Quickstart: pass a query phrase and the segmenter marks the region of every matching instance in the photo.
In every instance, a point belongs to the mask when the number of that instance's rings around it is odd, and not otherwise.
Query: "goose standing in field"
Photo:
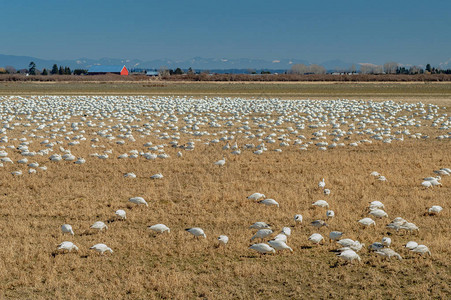
[[[402,259],[401,255],[396,252],[393,250],[389,248],[382,248],[384,249],[380,249],[375,252],[377,254],[387,258],[390,260],[391,257],[395,257],[399,260],[403,260]]]
[[[312,203],[313,206],[322,207],[328,208],[329,207],[329,203],[328,205],[327,201],[323,200],[317,200],[316,202]]]
[[[372,201],[371,203],[370,201],[369,210],[377,209],[380,209],[385,208],[383,203],[379,201]]]
[[[286,236],[290,236],[291,234],[291,229],[288,227],[283,227],[281,233],[285,234]]]
[[[326,217],[329,219],[334,218],[335,216],[335,214],[333,210],[328,210],[326,213]]]
[[[269,229],[271,225],[268,224],[264,222],[256,222],[249,227],[249,228],[256,229]]]
[[[274,253],[275,253],[275,249],[268,245],[269,244],[262,243],[258,243],[260,244],[254,244],[248,248],[256,251],[262,254],[269,253],[269,252]]]
[[[350,247],[350,246],[355,244],[355,241],[351,239],[347,238],[345,239],[341,239],[336,242],[343,247]]]
[[[449,172],[444,169],[439,169],[441,170],[434,170],[433,172],[439,175],[445,175],[449,176],[450,174]]]
[[[363,225],[366,226],[374,225],[374,226],[376,225],[375,221],[370,218],[364,218],[358,221],[358,222]]]
[[[330,195],[331,192],[330,189],[324,189],[323,191],[324,195]]]
[[[332,240],[335,241],[342,237],[343,233],[344,232],[335,231],[331,231],[329,234],[329,241],[331,242]]]
[[[73,163],[76,164],[82,164],[86,163],[86,160],[84,158],[80,157],[77,159],[78,160]]]
[[[432,186],[432,183],[429,181],[423,181],[421,184],[423,187],[428,188]]]
[[[167,231],[169,234],[170,232],[170,228],[163,224],[158,224],[150,226],[147,228],[155,232],[159,233],[163,233]]]
[[[381,241],[384,246],[389,247],[390,247],[390,246],[392,242],[391,238],[387,237],[383,237]]]
[[[309,224],[317,228],[320,228],[324,226],[328,227],[328,226],[325,221],[321,220],[316,220],[312,222]]]
[[[271,240],[267,242],[269,243],[268,244],[275,249],[275,250],[280,251],[287,249],[291,251],[289,252],[293,252],[293,249],[286,244],[287,243],[281,240]]]
[[[126,218],[126,213],[125,211],[120,209],[121,210],[117,210],[115,213],[119,218],[120,216],[120,218],[125,220]]]
[[[349,248],[355,251],[359,251],[366,245],[363,243],[358,242],[360,241],[355,241],[352,245],[349,246]]]
[[[379,176],[377,180],[380,181],[387,181],[386,177],[384,176]]]
[[[406,222],[399,226],[399,229],[403,229],[407,231],[412,232],[414,231],[419,232],[419,229],[414,223]]]
[[[258,202],[259,204],[263,204],[267,206],[275,206],[279,207],[279,203],[273,199],[266,199]]]
[[[158,173],[153,175],[149,178],[154,179],[162,179],[163,177],[164,176],[160,173]]]
[[[379,177],[380,175],[377,171],[373,171],[370,175],[372,176]]]
[[[280,233],[276,236],[275,236],[273,240],[284,241],[282,242],[287,242],[288,238],[287,235],[284,234],[284,233]]]
[[[184,229],[191,234],[196,238],[201,237],[199,236],[204,236],[202,237],[206,238],[206,234],[204,233],[203,229],[195,227],[194,228],[190,228]]]
[[[428,214],[431,215],[436,215],[440,213],[443,209],[441,206],[435,205],[433,206],[432,207],[428,209]]]
[[[229,240],[228,236],[224,235],[220,235],[218,238],[219,243],[225,246],[228,242]]]
[[[430,180],[432,181],[427,181],[433,186],[441,186],[442,185],[441,182],[440,182],[437,180]]]
[[[369,214],[379,218],[386,217],[388,217],[388,215],[384,210],[378,209],[373,209],[371,210],[370,210]]]
[[[124,174],[124,178],[136,178],[137,177],[134,173],[130,172],[132,173],[128,173]]]
[[[262,240],[271,235],[274,232],[270,229],[261,229],[256,232],[256,234],[249,240],[252,241],[257,238],[261,239]]]
[[[261,198],[266,198],[266,196],[264,194],[260,193],[253,193],[253,194],[247,197],[247,199],[255,201],[259,200]]]
[[[222,159],[215,162],[214,164],[220,166],[224,166],[226,162],[226,160],[224,156]]]
[[[318,183],[318,187],[324,189],[326,185],[325,183],[325,179],[324,178]]]
[[[57,250],[61,250],[71,252],[72,250],[79,251],[79,249],[76,245],[69,241],[65,241],[63,242],[57,246]]]
[[[148,203],[141,197],[133,197],[128,200],[131,202],[139,205],[143,204],[147,206],[148,206]]]
[[[397,231],[400,229],[401,225],[404,225],[402,224],[407,223],[407,221],[400,217],[396,217],[393,221],[386,226],[387,228],[394,229]]]
[[[359,255],[354,251],[350,249],[348,250],[346,250],[338,254],[337,255],[337,256],[346,261],[351,263],[355,260],[361,261],[361,259]]]
[[[410,242],[406,243],[405,248],[409,249],[407,250],[412,250],[417,247],[418,247],[418,243],[414,241],[408,241]]]
[[[425,181],[439,181],[441,180],[441,176],[437,176],[435,177],[428,177],[422,179]]]
[[[69,234],[74,235],[74,232],[71,225],[68,224],[64,224],[61,226],[61,230],[63,234],[66,233],[71,233]]]
[[[296,214],[294,217],[295,224],[299,224],[297,223],[301,224],[303,220],[303,216],[300,214]]]
[[[433,256],[432,255],[428,247],[424,245],[418,245],[418,246],[412,249],[409,250],[412,252],[417,253],[421,255],[425,254],[426,253],[430,254],[429,255],[429,256]]]
[[[384,248],[384,247],[383,243],[379,242],[375,242],[367,247],[371,251],[377,251]]]
[[[89,227],[92,229],[99,229],[97,230],[101,231],[105,228],[106,229],[108,229],[108,227],[105,223],[101,221],[98,221],[96,222]]]
[[[102,255],[105,253],[103,252],[108,252],[113,253],[113,250],[106,245],[101,243],[97,244],[93,245],[95,246],[90,247],[90,249],[94,250]]]
[[[321,234],[317,233],[315,233],[313,234],[307,239],[317,245],[321,243],[320,242],[324,240],[324,238]]]

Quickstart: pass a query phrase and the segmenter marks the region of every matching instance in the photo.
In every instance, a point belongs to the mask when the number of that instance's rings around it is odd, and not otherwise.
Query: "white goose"
[[[204,233],[203,229],[196,227],[192,228],[190,228],[184,229],[191,234],[196,238],[201,237],[199,236],[204,236],[202,237],[206,238],[206,234]]]
[[[266,199],[258,202],[259,204],[263,204],[267,206],[275,206],[279,207],[279,203],[273,199]]]
[[[253,194],[247,197],[247,199],[255,201],[259,200],[261,198],[266,198],[266,196],[264,194],[260,193],[253,193]]]
[[[374,225],[374,226],[376,225],[375,221],[370,218],[364,218],[358,221],[358,222],[363,225],[366,226]]]
[[[265,229],[270,228],[270,225],[264,222],[256,222],[249,227],[249,228],[256,229]]]
[[[321,234],[317,233],[315,233],[313,234],[307,239],[317,245],[320,244],[321,241],[325,239],[324,238]]]
[[[93,245],[95,246],[90,247],[90,249],[95,250],[97,252],[98,252],[103,255],[105,253],[103,252],[108,252],[113,253],[113,250],[106,245],[101,243],[97,244]]]
[[[139,197],[133,197],[128,200],[131,202],[139,205],[143,205],[141,204],[148,206],[148,203],[143,199],[145,198]]]
[[[120,218],[125,220],[126,218],[126,213],[125,211],[120,209],[121,210],[117,210],[115,213],[119,218],[120,216]]]
[[[147,228],[158,233],[163,233],[167,231],[169,234],[170,232],[170,228],[163,224],[157,224],[150,226]]]
[[[223,159],[217,161],[213,164],[220,166],[224,166],[226,162],[226,160],[224,156]]]
[[[270,246],[271,246],[276,250],[281,251],[287,249],[293,252],[293,249],[286,244],[287,243],[281,240],[272,240],[268,242]]]
[[[355,260],[361,261],[361,259],[359,255],[354,251],[350,249],[348,250],[346,250],[336,255],[341,258],[348,262],[351,262]]]
[[[303,216],[300,214],[296,214],[294,217],[295,224],[302,223],[303,219]]]
[[[76,245],[71,242],[67,241],[65,241],[63,242],[57,246],[57,250],[61,250],[71,252],[72,250],[79,251],[79,249]]]
[[[262,254],[269,253],[269,252],[274,253],[275,253],[275,249],[268,245],[269,244],[262,243],[258,243],[260,244],[254,244],[248,248],[256,251]]]
[[[71,233],[69,234],[74,235],[74,232],[71,225],[68,224],[64,224],[61,226],[61,230],[63,234],[66,233]]]
[[[225,246],[228,242],[229,240],[228,236],[224,235],[220,235],[218,238],[219,243]]]
[[[101,231],[105,228],[106,229],[108,229],[108,227],[105,223],[101,221],[98,221],[96,222],[89,227],[93,229],[99,229],[97,230]]]
[[[311,204],[314,206],[320,207],[324,207],[328,208],[329,207],[329,203],[328,205],[327,201],[323,200],[318,200],[315,202]]]
[[[270,229],[261,229],[256,232],[256,234],[249,240],[252,241],[257,238],[262,239],[262,240],[267,237],[271,235],[274,232]]]

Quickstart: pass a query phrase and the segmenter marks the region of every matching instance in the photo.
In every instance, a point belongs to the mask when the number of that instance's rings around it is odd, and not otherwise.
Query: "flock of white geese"
[[[0,167],[18,177],[49,171],[59,161],[66,161],[78,165],[88,163],[90,159],[115,160],[144,159],[148,160],[173,159],[164,149],[177,148],[177,157],[182,157],[185,151],[194,151],[199,143],[215,147],[224,154],[221,159],[213,163],[219,167],[227,165],[227,155],[239,155],[244,151],[250,151],[256,155],[276,154],[293,147],[300,151],[330,151],[342,147],[363,147],[367,144],[403,142],[407,139],[422,141],[429,138],[432,131],[439,142],[451,139],[451,118],[434,104],[361,101],[343,99],[326,101],[265,99],[164,97],[124,96],[36,96],[24,97],[0,97],[0,114],[2,121],[0,132]],[[261,242],[252,244],[249,248],[263,254],[286,250],[293,251],[288,242],[291,232],[290,227],[285,227],[277,234],[266,222],[255,222],[249,229],[256,230],[250,240]],[[330,231],[327,237],[338,245],[338,256],[347,261],[360,260],[359,251],[366,245],[344,237],[341,231]],[[379,201],[372,201],[368,208],[368,217],[355,221],[362,226],[374,226],[377,220],[388,216],[383,203]],[[369,250],[382,257],[403,259],[401,255],[391,248],[392,239],[384,237],[368,246]],[[314,220],[307,224],[321,230],[328,227],[327,220],[336,217],[326,200],[319,200],[311,204],[319,209],[325,209],[325,220]],[[442,168],[434,171],[436,176],[424,178],[420,185],[427,189],[442,185],[441,179],[451,174],[450,168]],[[385,226],[390,229],[414,232],[419,230],[418,226],[398,216]],[[254,193],[246,198],[260,204],[279,207],[279,203],[261,193]],[[410,240],[404,247],[413,253],[432,254],[427,246]],[[56,246],[59,252],[78,251],[78,246],[68,240]],[[117,154],[107,146],[113,144],[120,145],[134,145],[136,149]],[[88,143],[94,152],[88,157],[77,156],[77,148]],[[170,228],[163,224],[155,224],[148,228],[158,234],[170,234]],[[102,254],[114,251],[104,243],[98,243],[89,248]],[[197,238],[207,238],[203,228],[194,227],[185,230]],[[326,239],[319,231],[307,238],[312,244],[319,245]],[[94,230],[107,230],[108,226],[103,221],[97,221],[89,227]],[[146,200],[140,196],[128,199],[132,204],[149,206]],[[323,178],[318,185],[326,197],[332,192]],[[76,235],[70,224],[63,224],[60,230],[65,234]],[[430,215],[440,214],[442,207],[435,205],[427,209]],[[218,237],[219,244],[227,246],[229,238],[226,234]],[[127,211],[120,209],[115,212],[117,218],[126,219]],[[298,213],[294,215],[294,223],[303,224],[303,215]],[[374,171],[373,175],[380,181],[387,181],[386,177]],[[154,180],[164,180],[163,174],[158,173],[149,177]],[[128,172],[123,177],[136,178],[134,172]],[[137,139],[148,141],[137,146]],[[14,160],[10,157],[20,155],[20,159]]]

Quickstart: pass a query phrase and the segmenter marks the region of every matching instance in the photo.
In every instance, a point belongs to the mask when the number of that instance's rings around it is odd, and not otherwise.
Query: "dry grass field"
[[[348,144],[368,137],[355,135],[344,141],[347,146],[321,151],[313,144],[305,152],[292,144],[281,148],[278,144],[267,144],[268,151],[256,156],[252,150],[242,150],[242,155],[232,155],[230,150],[221,150],[226,142],[207,145],[203,142],[224,136],[221,130],[238,131],[239,122],[230,127],[212,128],[207,124],[201,128],[217,135],[197,137],[181,133],[179,145],[198,138],[194,152],[170,147],[155,129],[172,134],[165,123],[144,135],[131,129],[136,140],[120,145],[94,134],[100,128],[84,126],[70,136],[83,135],[87,140],[70,147],[62,136],[52,141],[63,141],[49,154],[27,158],[49,168],[29,175],[29,167],[16,163],[23,157],[18,150],[5,148],[14,164],[5,163],[0,170],[1,185],[0,202],[0,294],[2,299],[289,299],[316,298],[412,299],[425,298],[445,299],[451,297],[451,251],[450,214],[451,176],[442,176],[442,186],[426,189],[421,186],[422,177],[434,176],[433,171],[444,167],[451,168],[451,139],[437,140],[436,136],[447,132],[430,126],[432,120],[422,120],[422,128],[411,127],[410,131],[429,135],[430,139],[406,139],[388,144],[377,141],[351,148]],[[344,231],[344,237],[370,244],[388,235],[393,241],[392,246],[404,259],[400,261],[383,259],[364,247],[359,253],[362,262],[349,265],[330,252],[338,246],[326,240],[323,245],[315,246],[307,240],[315,231],[326,237],[331,230]],[[277,234],[286,225],[293,229],[287,243],[295,251],[261,255],[249,249],[250,238],[256,232],[248,227],[256,221],[266,221]],[[24,127],[25,116],[3,110],[3,115],[16,115],[8,124],[18,123],[6,133],[10,141],[0,144],[19,146],[19,138],[28,137],[30,152],[45,148],[40,139],[28,136],[36,126]],[[167,144],[163,151],[171,157],[167,159],[117,159],[119,155],[135,149],[147,152],[146,141],[156,145]],[[356,221],[368,216],[368,203],[374,200],[382,201],[390,218],[376,219],[376,228],[362,228]],[[318,229],[308,225],[312,220],[325,219],[326,208],[312,208],[312,201],[326,199],[336,214],[327,227]],[[385,227],[398,215],[420,227],[419,233],[396,232]],[[85,159],[86,164],[78,165],[68,161],[53,162],[49,160],[50,154],[60,153],[60,146]],[[149,120],[144,118],[129,123],[127,117],[97,119],[87,116],[95,123],[138,125],[140,129]],[[433,255],[421,257],[404,249],[403,245],[411,240],[427,245]],[[267,207],[245,198],[255,192],[261,192],[279,202],[280,207]],[[440,104],[438,114],[451,113],[450,86],[444,84]],[[62,254],[55,250],[62,241],[72,241],[80,248],[79,252]],[[115,253],[100,255],[88,248],[97,243],[106,243]],[[157,235],[146,228],[158,223],[166,224],[172,232]],[[207,238],[194,239],[184,228],[203,227]],[[107,223],[109,230],[98,232],[88,227],[99,219]],[[249,143],[260,144],[256,139],[247,140],[242,132],[235,135],[239,147]],[[424,214],[431,205],[441,205],[444,209],[437,217]],[[149,207],[133,205],[128,198],[141,196],[148,201]],[[72,224],[75,236],[62,235],[60,225]],[[332,194],[325,196],[317,184],[323,177]],[[230,239],[227,247],[218,247],[217,236],[226,234]],[[89,154],[112,150],[108,159],[102,160]],[[66,125],[68,132],[72,122],[80,122],[80,115],[59,124],[56,128]],[[123,208],[127,213],[127,220],[118,220],[113,212]],[[376,170],[389,180],[383,183],[369,174]],[[293,216],[298,213],[304,216],[304,224],[295,226]],[[315,129],[299,130],[309,142]],[[264,116],[249,114],[253,134],[258,131],[252,118]],[[212,164],[224,156],[228,162],[222,167]],[[151,180],[149,176],[161,172],[165,177],[160,180]],[[123,178],[126,172],[134,172],[138,178]],[[44,130],[33,133],[47,137],[52,133]],[[113,137],[121,134],[120,128],[111,128]],[[15,170],[23,170],[23,176],[10,175]],[[274,128],[287,130],[288,122]],[[183,116],[179,116],[178,127],[184,126]],[[278,119],[276,112],[269,112],[271,119]],[[156,122],[163,114],[154,111]],[[54,114],[49,108],[39,114]],[[2,85],[0,93],[11,92]],[[267,128],[265,136],[272,132],[280,133]],[[177,151],[183,151],[183,157],[177,157]],[[399,114],[412,116],[412,111]],[[24,94],[33,93],[26,87]],[[278,147],[284,152],[273,152]],[[97,136],[99,142],[90,142]]]
[[[0,95],[175,95],[206,96],[213,97],[217,96],[246,97],[276,97],[302,99],[336,99],[340,98],[357,99],[374,99],[383,100],[392,99],[400,101],[407,101],[418,98],[436,102],[437,99],[451,100],[451,83],[447,82],[336,82],[176,82],[148,80],[150,81],[129,81],[119,82],[115,81],[79,82],[0,82]]]

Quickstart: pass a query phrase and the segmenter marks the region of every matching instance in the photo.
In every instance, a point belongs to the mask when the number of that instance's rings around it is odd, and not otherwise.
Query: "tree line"
[[[0,74],[14,74],[21,73],[19,74],[38,75],[84,75],[88,73],[88,70],[84,69],[76,69],[72,70],[67,66],[59,66],[56,64],[53,65],[51,69],[42,68],[42,70],[38,70],[35,63],[33,61],[28,64],[28,69],[21,69],[17,70],[11,66],[7,66],[3,68],[0,68]]]
[[[382,65],[378,65],[369,63],[363,63],[359,64],[360,68],[358,72],[356,65],[352,65],[349,69],[344,69],[336,68],[334,73],[347,74],[358,74],[356,73],[365,74],[404,74],[408,75],[423,74],[451,74],[451,69],[442,69],[433,67],[428,63],[425,68],[418,66],[403,66],[395,62],[388,62]],[[293,74],[303,75],[314,74],[326,74],[327,72],[325,68],[321,66],[313,64],[308,66],[301,64],[296,64],[291,67],[288,73]]]

